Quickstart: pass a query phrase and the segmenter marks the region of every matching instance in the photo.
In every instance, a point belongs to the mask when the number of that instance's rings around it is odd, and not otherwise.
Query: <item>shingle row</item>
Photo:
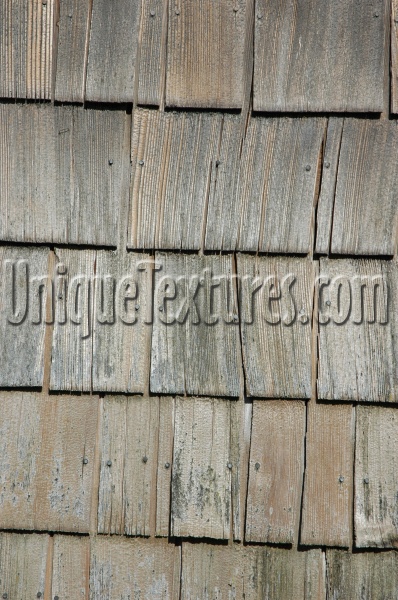
[[[44,247],[1,246],[0,250],[2,277],[0,285],[3,310],[1,323],[0,354],[0,385],[4,388],[49,386],[49,390],[64,391],[178,394],[237,397],[246,392],[249,396],[263,398],[311,398],[316,382],[318,398],[331,401],[396,402],[398,392],[396,294],[398,275],[396,261],[372,260],[255,256],[244,254],[203,255],[175,253],[150,254],[99,250],[57,249],[53,252]],[[51,356],[46,379],[44,373],[45,355]]]
[[[65,396],[13,391],[1,393],[0,526],[3,530],[50,531],[109,534],[117,536],[190,538],[240,541],[298,547],[395,548],[398,542],[397,509],[397,457],[398,421],[396,409],[377,406],[328,405],[297,400],[235,401],[221,398],[116,396]]]
[[[386,84],[390,41],[390,1],[374,0],[363,9],[356,1],[305,0],[298,11],[293,3],[261,0],[222,0],[215,4],[212,0],[175,2],[156,0],[148,4],[124,0],[115,5],[105,0],[66,0],[58,6],[57,1],[31,2],[17,0],[1,4],[0,67],[0,97],[9,98],[49,99],[71,102],[85,101],[127,103],[137,102],[142,104],[225,109],[239,109],[247,105],[253,83],[253,109],[262,111],[335,112],[382,112],[388,104]],[[392,22],[393,76],[396,72],[395,52],[396,26]],[[393,108],[395,108],[395,81],[393,77]]]
[[[126,247],[133,249],[217,250],[304,254],[309,253],[355,255],[395,255],[397,239],[397,205],[395,195],[398,173],[395,157],[398,147],[398,130],[396,121],[341,118],[280,118],[252,117],[247,124],[240,115],[184,112],[179,113],[142,109],[135,109],[132,117],[125,112],[42,105],[4,105],[0,106],[1,137],[0,142],[0,240],[14,242]]]

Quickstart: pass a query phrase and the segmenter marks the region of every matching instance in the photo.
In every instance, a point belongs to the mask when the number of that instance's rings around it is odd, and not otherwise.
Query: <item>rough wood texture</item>
[[[250,396],[273,398],[309,398],[311,394],[311,323],[314,268],[310,260],[305,258],[271,257],[256,257],[238,254],[238,273],[240,285],[240,302],[242,342],[247,391]]]
[[[245,53],[245,40],[248,30],[253,2],[244,0],[225,0],[215,3],[210,0],[203,0],[199,3],[195,0],[169,2],[169,16],[168,33],[166,102],[168,106],[215,108],[241,108],[243,103],[246,64],[249,58]]]
[[[219,164],[216,172],[215,189],[211,191],[209,205],[206,234],[206,249],[241,250],[290,253],[309,253],[313,245],[314,207],[317,198],[318,176],[318,165],[326,123],[326,119],[252,118],[247,129],[242,149],[240,144],[241,122],[237,117],[225,117]],[[224,180],[228,173],[228,185]]]
[[[138,104],[145,105],[160,105],[163,100],[165,83],[167,20],[167,10],[168,0],[153,0],[150,2],[142,2],[142,8],[140,34],[140,67],[138,87]]]
[[[328,598],[335,600],[343,600],[348,599],[352,600],[375,599],[398,600],[398,556],[397,552],[367,553],[353,554],[339,550],[326,550]]]
[[[289,544],[297,544],[300,515],[302,482],[304,467],[304,444],[306,411],[304,402],[296,401],[272,401],[266,402],[254,401],[253,408],[249,482],[247,500],[246,532],[245,537],[247,541]]]
[[[396,334],[397,265],[386,261],[343,259],[334,260],[320,259],[320,275],[323,282],[330,281],[329,285],[322,286],[319,310],[319,351],[318,374],[318,398],[327,400],[366,401],[383,402],[396,401],[398,390],[398,374],[396,353],[394,349],[394,341]]]
[[[96,466],[94,465],[98,414],[98,399],[93,397],[50,396],[36,394],[3,392],[1,396],[0,435],[1,442],[0,463],[0,528],[78,532],[89,532],[92,495],[96,493],[93,486]]]
[[[79,108],[38,105],[9,105],[0,105],[0,153],[4,159],[0,163],[0,208],[3,216],[0,226],[0,239],[20,242],[118,245],[121,206],[127,199],[129,180],[129,164],[128,153],[130,129],[128,116],[123,112],[86,110]]]
[[[330,250],[331,237],[333,218],[333,214],[337,176],[344,119],[336,117],[330,117],[328,121],[327,133],[322,165],[322,174],[320,194],[317,207],[316,224],[316,244],[315,251],[320,254],[328,254]]]
[[[57,264],[54,272],[55,284],[54,294],[57,301],[55,312],[55,320],[52,345],[50,389],[61,391],[92,391],[92,354],[93,350],[92,335],[93,297],[92,283],[94,279],[95,251],[91,250],[84,250],[56,249]]]
[[[252,416],[252,403],[241,396],[239,400],[231,402],[230,406],[231,414],[230,461],[233,466],[231,474],[232,505],[231,506],[233,533],[233,539],[238,541],[243,540],[244,536],[246,509],[249,466],[250,445]]]
[[[320,549],[300,553],[293,550],[240,546],[222,546],[182,543],[182,579],[181,600],[195,600],[203,598],[243,598],[250,600],[323,600],[325,596],[324,558]]]
[[[98,537],[92,541],[91,567],[90,574],[90,600],[118,599],[125,600],[132,598],[145,598],[157,600],[178,600],[181,557],[180,548],[161,540],[144,541],[113,537]]]
[[[216,169],[210,183],[205,238],[205,250],[233,250],[238,246],[239,226],[241,220],[249,218],[246,213],[242,218],[242,197],[238,196],[237,188],[241,167],[243,172],[243,165],[241,161],[242,147],[245,135],[245,119],[242,115],[224,114],[223,116],[220,145],[217,154]],[[256,198],[256,207],[258,202]]]
[[[351,509],[353,482],[353,450],[354,436],[353,409],[349,406],[339,405],[327,406],[311,401],[308,406],[306,449],[306,462],[300,542],[305,545],[350,546],[352,534],[351,529],[352,516]]]
[[[240,368],[241,363],[236,290],[233,276],[232,256],[208,256],[156,253],[156,264],[158,269],[155,276],[154,320],[152,342],[151,367],[151,393],[221,396],[239,396],[241,387]],[[220,285],[214,288],[211,277],[220,279]],[[169,297],[175,282],[175,299]]]
[[[132,103],[136,85],[138,36],[141,10],[141,2],[128,0],[121,0],[116,6],[107,0],[93,0],[86,84],[86,101]]]
[[[257,578],[256,563],[258,549],[253,547],[216,545],[182,543],[181,600],[198,600],[204,598],[245,598],[245,600],[260,600],[260,583]]]
[[[0,2],[0,71],[1,75],[0,88],[0,98],[25,99],[51,99],[53,64],[54,18],[55,0],[35,1],[17,0],[5,1]]]
[[[49,539],[49,535],[0,533],[0,589],[3,598],[23,600],[30,600],[44,596],[45,590],[46,568]]]
[[[170,512],[171,506],[171,478],[173,458],[174,426],[175,402],[174,398],[165,397],[161,397],[159,408],[159,432],[158,455],[156,502],[156,535],[168,537],[169,535]]]
[[[357,406],[355,472],[355,542],[357,547],[398,547],[398,523],[397,519],[398,507],[398,455],[397,451],[398,429],[398,417],[396,408]]]
[[[325,562],[324,555],[321,550],[315,549],[304,552],[279,548],[264,548],[259,551],[257,570],[262,579],[260,600],[325,600]]]
[[[358,2],[341,0],[331,3],[326,0],[307,0],[303,2],[256,0],[254,67],[254,110],[271,111],[306,111],[349,112],[372,111],[379,112],[383,111],[384,61],[387,40],[385,33],[389,20],[389,3],[385,0],[373,0],[364,6]]]
[[[157,445],[159,421],[159,398],[122,397],[105,397],[102,421],[102,449],[98,513],[98,532],[149,536],[150,530],[151,502],[156,500]]]
[[[163,113],[158,111],[138,109],[134,111],[132,135],[132,158],[134,178],[130,215],[129,246],[133,248],[186,249],[199,249],[202,245],[204,222],[206,217],[207,199],[210,180],[216,169],[215,159],[221,132],[222,116],[218,114],[180,113]]]
[[[55,100],[60,101],[83,103],[85,94],[86,66],[87,62],[88,42],[91,14],[91,0],[62,0],[59,5],[58,36],[55,93]]]
[[[44,360],[45,317],[45,308],[47,301],[47,296],[51,294],[46,281],[48,271],[49,251],[45,248],[32,248],[10,247],[2,246],[0,250],[0,306],[1,310],[0,331],[0,387],[40,387],[43,382]],[[39,286],[42,277],[43,287]]]
[[[391,23],[391,108],[391,112],[395,114],[398,112],[398,0],[392,0]]]
[[[344,123],[338,171],[331,246],[332,254],[393,255],[396,249],[398,214],[396,192],[398,184],[398,170],[395,158],[398,151],[398,125],[396,121],[383,120],[379,121],[369,120],[345,119]]]
[[[51,597],[56,597],[66,600],[88,600],[89,596],[89,579],[90,557],[90,539],[86,536],[68,536],[56,535],[54,538]]]
[[[106,391],[136,393],[141,393],[145,391],[148,379],[151,327],[144,322],[151,302],[150,284],[147,271],[150,255],[108,251],[98,251],[96,257],[96,273],[94,307],[95,311],[93,326],[93,352],[92,387],[93,391]]]
[[[231,414],[229,401],[220,399],[177,398],[176,405],[172,483],[171,535],[177,537],[201,537],[221,539],[228,539],[230,535],[231,505],[231,472],[233,465],[230,461],[230,430]]]

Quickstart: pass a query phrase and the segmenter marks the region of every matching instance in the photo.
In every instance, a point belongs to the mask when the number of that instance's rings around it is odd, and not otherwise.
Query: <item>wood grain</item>
[[[90,556],[90,538],[87,536],[72,536],[56,535],[54,538],[53,561],[52,566],[52,582],[51,593],[52,597],[56,596],[65,600],[87,600],[89,597],[89,578]]]
[[[156,536],[161,536],[168,537],[170,532],[171,492],[171,481],[173,457],[174,429],[175,407],[175,399],[170,397],[161,397],[159,404],[159,428],[158,451],[157,481],[156,486]]]
[[[311,334],[312,294],[314,273],[311,261],[304,258],[278,257],[255,257],[239,253],[237,262],[240,290],[241,333],[247,393],[251,396],[273,398],[309,398],[311,394]]]
[[[0,387],[40,387],[43,383],[44,364],[45,312],[46,303],[51,301],[51,291],[47,279],[49,259],[49,251],[45,248],[26,248],[1,246],[0,251],[0,305],[2,313],[0,324]]]
[[[59,6],[58,33],[55,91],[55,101],[84,103],[88,44],[91,16],[91,0],[63,0]]]
[[[150,532],[151,502],[156,501],[157,445],[159,429],[159,398],[153,398],[109,396],[105,398],[102,418],[101,463],[98,511],[98,533],[104,533],[148,536]]]
[[[156,253],[157,271],[155,277],[154,323],[153,328],[151,358],[151,393],[221,396],[240,396],[240,366],[241,362],[237,312],[237,301],[231,256],[202,256],[178,254]],[[165,299],[165,286],[169,285],[171,280],[176,282],[176,299]],[[210,290],[211,274],[215,279],[220,277],[220,285]],[[195,293],[194,301],[189,302],[190,294]]]
[[[245,38],[249,34],[248,27],[250,22],[248,13],[252,7],[252,3],[245,0],[225,0],[215,3],[210,0],[203,0],[199,3],[194,0],[169,2],[166,102],[168,106],[212,108],[241,108],[243,103],[245,72],[249,58],[245,53]]]
[[[96,102],[133,103],[134,99],[138,58],[137,54],[141,7],[141,2],[132,2],[128,0],[121,0],[117,6],[107,0],[93,0],[92,16],[90,34],[86,86],[86,100]]]
[[[259,587],[255,570],[257,554],[257,548],[238,545],[229,546],[182,542],[181,600],[197,600],[201,598],[245,598],[245,600],[260,600]]]
[[[335,254],[378,255],[394,255],[396,248],[398,214],[396,198],[396,191],[398,183],[398,170],[394,158],[398,150],[398,127],[395,121],[384,120],[380,121],[352,119],[345,119],[343,129],[338,170],[331,245],[331,251]]]
[[[0,533],[0,585],[3,598],[26,600],[37,599],[39,592],[43,598],[45,590],[47,555],[49,546],[49,535],[5,533]]]
[[[93,351],[92,390],[97,391],[104,391],[138,393],[144,393],[148,379],[151,327],[144,322],[151,302],[148,275],[143,269],[146,261],[150,259],[149,255],[107,251],[98,251],[96,257],[96,271],[94,304],[96,308],[93,325]],[[126,301],[125,296],[132,297]]]
[[[320,194],[317,207],[316,232],[317,230],[315,251],[320,254],[328,254],[330,249],[336,186],[342,135],[344,119],[337,117],[329,117],[328,122],[327,133],[322,164],[322,174]]]
[[[391,86],[391,104],[390,109],[393,114],[397,114],[398,110],[398,4],[397,0],[392,0],[391,7],[392,7],[391,14]]]
[[[297,544],[300,516],[302,483],[304,468],[304,446],[306,409],[303,401],[254,401],[253,406],[249,480],[247,500],[246,532],[245,537],[247,541],[287,544]]]
[[[218,167],[210,194],[206,232],[206,249],[241,250],[289,253],[309,253],[312,247],[314,219],[314,207],[317,199],[318,183],[318,165],[326,123],[325,119],[264,118],[260,117],[251,118],[242,144],[242,119],[234,115],[224,116]]]
[[[46,100],[51,99],[53,71],[54,15],[56,0],[47,0],[43,2],[18,0],[0,2],[0,71],[2,75],[0,83],[0,98],[26,99],[41,99]]]
[[[331,112],[381,112],[383,108],[384,62],[387,41],[385,33],[389,23],[389,5],[387,1],[372,0],[365,7],[355,2],[348,3],[343,0],[331,3],[326,0],[308,0],[302,3],[273,0],[256,0],[254,60],[254,85],[253,102],[254,110],[268,111]]]
[[[55,295],[58,301],[56,306],[51,359],[50,390],[63,391],[92,391],[92,369],[93,353],[92,334],[93,294],[92,285],[94,278],[94,269],[96,253],[92,250],[85,250],[55,249],[57,261],[54,274],[55,284]],[[78,310],[73,310],[78,302]]]
[[[327,586],[328,597],[338,600],[345,598],[349,598],[353,600],[361,600],[365,598],[389,598],[396,600],[398,596],[397,592],[398,588],[398,556],[396,552],[369,553],[351,553],[340,550],[326,550],[326,557],[328,577]]]
[[[0,105],[0,123],[2,134],[0,138],[0,154],[5,157],[0,163],[0,208],[3,215],[0,226],[0,239],[12,241],[42,243],[82,244],[116,246],[119,240],[121,206],[127,201],[129,181],[129,162],[128,153],[130,129],[128,116],[122,111],[98,111],[79,108],[41,105],[8,105]]]
[[[131,598],[146,598],[178,600],[181,557],[180,548],[172,544],[168,544],[166,540],[142,540],[100,536],[92,540],[90,579],[90,598],[94,600],[115,599],[127,600]]]
[[[264,547],[258,552],[257,569],[258,577],[261,578],[261,594],[258,600],[293,600],[300,599],[305,600],[314,599],[325,600],[325,561],[323,552],[317,548],[304,552],[280,548],[270,548]]]
[[[352,516],[351,511],[353,479],[354,418],[353,407],[341,405],[322,405],[311,401],[308,405],[308,411],[306,445],[306,461],[300,542],[305,545],[320,545],[350,547],[352,534],[351,529]]]
[[[244,598],[248,600],[325,600],[325,570],[323,553],[319,550],[311,550],[306,552],[277,548],[233,545],[233,546],[208,545],[203,543],[193,544],[183,542],[182,548],[182,577],[181,600],[196,600],[200,598]]]
[[[176,398],[173,469],[172,478],[171,535],[177,537],[201,537],[221,539],[228,539],[230,535],[231,507],[231,472],[233,465],[230,461],[230,401],[221,399]]]
[[[397,285],[397,267],[395,262],[359,259],[340,259],[334,260],[320,259],[320,275],[325,283],[329,279],[329,285],[322,288],[319,323],[318,397],[326,400],[387,402],[396,401],[398,387],[396,359],[394,348],[394,341],[396,334],[395,302]]]
[[[356,433],[355,474],[355,546],[360,547],[398,547],[398,524],[397,520],[398,502],[397,454],[398,424],[398,418],[395,408],[357,406]]]
[[[94,488],[96,439],[98,415],[98,398],[91,397],[52,396],[13,392],[3,392],[1,398],[2,409],[0,419],[1,440],[0,469],[1,490],[0,503],[0,528],[76,532],[89,532],[90,524],[92,494],[98,493]]]
[[[138,87],[138,104],[143,105],[154,105],[159,106],[164,99],[166,60],[167,12],[168,0],[153,0],[149,3],[143,1],[141,11],[140,38],[140,63]]]
[[[199,249],[202,245],[202,241],[210,180],[214,176],[217,149],[221,132],[222,116],[218,114],[190,113],[166,113],[150,110],[138,109],[134,111],[132,135],[132,161],[134,174],[130,216],[129,240],[128,245],[133,248],[186,249]]]

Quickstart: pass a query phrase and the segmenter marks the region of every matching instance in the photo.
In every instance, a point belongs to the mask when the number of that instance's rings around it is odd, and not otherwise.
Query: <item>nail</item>
[[[144,161],[142,160],[140,160],[139,163],[140,166],[143,166],[144,165]]]
[[[111,467],[112,465],[112,461],[110,460],[108,460],[106,464],[107,464],[108,467]]]
[[[83,464],[86,465],[87,465],[89,461],[88,462],[88,458],[84,457],[86,458],[83,458]]]
[[[258,471],[260,467],[260,463],[256,462],[255,465],[255,469]]]
[[[142,459],[143,463],[147,463],[148,459],[147,456],[144,456]]]
[[[328,168],[326,169],[330,168],[330,162],[326,162],[325,164],[325,168]]]
[[[339,476],[339,482],[342,483],[344,482],[344,477],[343,476]]]
[[[164,466],[165,466],[166,469],[169,469],[170,467],[170,463],[168,462],[166,462]]]
[[[305,169],[307,172],[311,171],[311,166],[310,165],[306,165]]]
[[[108,163],[110,166],[113,165],[113,161],[114,160],[110,159],[109,158]]]
[[[233,465],[231,465],[233,464],[229,462],[228,464],[227,462],[227,468],[230,470],[232,470]]]

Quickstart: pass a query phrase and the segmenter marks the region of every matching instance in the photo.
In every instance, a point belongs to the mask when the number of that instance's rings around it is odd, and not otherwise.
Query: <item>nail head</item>
[[[112,461],[110,460],[108,460],[106,464],[107,464],[108,467],[111,467],[112,465]]]
[[[140,166],[143,166],[144,164],[144,160],[140,160],[139,163]]]
[[[307,172],[311,171],[311,166],[310,165],[306,165],[305,169]]]
[[[325,168],[328,168],[326,169],[330,168],[330,162],[326,162],[325,164]]]
[[[375,12],[374,15],[375,18],[379,17],[379,13],[377,12]]]
[[[151,10],[150,12],[150,16],[153,17],[155,16],[155,11]]]
[[[111,159],[110,160],[109,158],[108,163],[111,167],[113,164],[113,160]]]
[[[88,458],[84,457],[86,458],[83,458],[83,464],[86,465],[87,465],[89,461],[88,462]]]
[[[147,456],[144,456],[142,459],[143,463],[147,463],[148,459]]]
[[[170,468],[170,463],[168,462],[165,463],[165,468],[168,469]]]
[[[255,465],[255,469],[258,471],[260,467],[260,463],[256,462]]]
[[[232,470],[233,465],[231,465],[233,464],[229,462],[228,464],[227,462],[227,468],[230,470]]]
[[[138,311],[140,307],[140,306],[138,303],[135,307],[135,310]]]
[[[344,477],[343,476],[339,476],[339,482],[342,483],[344,482]]]
[[[369,478],[367,477],[364,478],[364,483],[367,484],[369,483]]]

